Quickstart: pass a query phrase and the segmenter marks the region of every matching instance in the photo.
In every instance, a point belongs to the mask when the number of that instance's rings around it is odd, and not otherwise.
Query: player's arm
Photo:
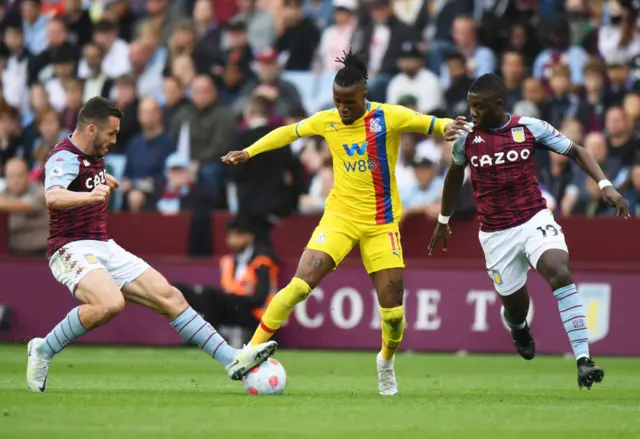
[[[422,114],[401,106],[393,105],[390,113],[393,121],[400,132],[408,132],[432,135],[444,136],[447,141],[453,141],[464,132],[470,132],[472,127],[468,124],[463,116],[459,116],[454,120],[447,118],[438,118],[434,116]]]
[[[552,151],[556,153],[565,155],[571,159],[588,175],[597,182],[601,190],[602,198],[607,202],[618,209],[618,215],[622,215],[626,218],[630,216],[628,210],[626,201],[622,195],[615,189],[593,157],[582,147],[574,143],[548,123],[532,118],[523,118],[519,119],[532,133],[538,143],[543,145]]]
[[[449,220],[453,213],[461,189],[464,182],[465,172],[467,161],[464,150],[467,135],[461,135],[453,142],[452,149],[452,162],[446,174],[444,184],[441,202],[441,212],[438,218],[437,224],[429,244],[429,253],[430,255],[436,250],[439,243],[442,242],[443,251],[447,251],[448,241],[450,233]]]
[[[308,137],[322,134],[319,128],[321,115],[318,113],[313,116],[297,123],[277,128],[257,141],[252,145],[240,151],[233,151],[229,153],[222,158],[223,163],[228,164],[235,164],[242,163],[259,154],[285,147],[301,137]]]
[[[92,192],[78,192],[67,190],[68,186],[78,177],[80,165],[77,156],[67,151],[60,151],[49,158],[45,165],[45,199],[47,207],[54,210],[64,210],[81,206],[95,204],[106,201],[110,191],[109,185],[99,185],[94,188]]]

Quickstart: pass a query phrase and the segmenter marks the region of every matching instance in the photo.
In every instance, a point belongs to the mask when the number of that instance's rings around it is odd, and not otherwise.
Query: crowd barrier
[[[418,351],[512,353],[513,349],[509,333],[499,319],[500,301],[486,272],[479,266],[475,268],[411,268],[406,271],[406,305],[407,327],[402,349]],[[371,281],[362,268],[347,264],[328,276],[305,303],[299,305],[279,335],[281,346],[289,348],[380,349],[380,319]],[[0,331],[0,341],[23,342],[33,337],[45,335],[76,303],[68,291],[53,280],[45,260],[0,258],[0,304],[8,305],[15,314],[9,330]],[[577,270],[574,276],[584,302],[594,354],[640,356],[640,344],[630,329],[640,306],[640,298],[635,289],[640,282],[640,272]],[[164,319],[143,308],[129,304],[123,313],[107,325],[88,334],[81,339],[82,343],[165,345],[178,345],[181,340]],[[538,353],[565,354],[571,350],[559,317],[556,300],[542,279],[535,272],[530,272],[530,291],[533,303],[529,319],[536,337]],[[171,281],[198,284],[217,283],[219,273],[214,260],[163,260],[157,257],[147,259]],[[282,276],[283,281],[292,277],[296,260],[285,261]]]

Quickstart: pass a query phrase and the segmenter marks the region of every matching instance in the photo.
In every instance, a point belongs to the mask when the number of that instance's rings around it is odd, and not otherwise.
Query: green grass
[[[22,346],[0,346],[0,438],[105,438],[238,439],[242,438],[279,439],[309,438],[338,439],[462,438],[466,439],[561,438],[599,439],[640,438],[640,359],[601,358],[599,363],[606,368],[606,379],[590,391],[579,391],[576,383],[574,361],[556,357],[540,357],[529,363],[516,356],[468,356],[409,354],[398,355],[396,365],[401,394],[391,398],[378,396],[374,353],[280,351],[276,356],[287,368],[289,381],[285,394],[277,397],[254,397],[244,394],[242,386],[229,380],[222,368],[195,349],[101,348],[71,347],[57,357],[51,367],[47,394],[30,394],[25,381],[26,349]]]

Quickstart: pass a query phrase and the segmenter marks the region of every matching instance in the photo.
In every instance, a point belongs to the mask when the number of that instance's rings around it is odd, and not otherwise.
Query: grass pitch
[[[221,367],[197,349],[163,349],[95,347],[71,347],[55,358],[50,370],[47,394],[30,394],[25,381],[26,346],[0,345],[0,439],[48,438],[113,438],[230,439],[239,438],[280,439],[347,439],[462,438],[466,439],[561,438],[599,439],[640,438],[640,359],[597,359],[606,371],[605,380],[590,391],[577,389],[575,361],[556,357],[540,357],[528,363],[516,356],[458,356],[422,354],[400,354],[395,361],[401,395],[385,398],[378,396],[374,353],[279,351],[276,356],[288,371],[288,384],[284,395],[275,397],[253,397],[245,394],[242,385],[229,380]]]

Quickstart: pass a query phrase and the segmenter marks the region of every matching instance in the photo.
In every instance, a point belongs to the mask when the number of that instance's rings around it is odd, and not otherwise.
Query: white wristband
[[[439,214],[438,218],[438,222],[442,224],[448,224],[449,220],[450,220],[450,216],[444,216],[441,214]]]
[[[612,186],[612,184],[609,180],[605,179],[598,182],[599,187],[601,190],[605,188],[605,187]]]

